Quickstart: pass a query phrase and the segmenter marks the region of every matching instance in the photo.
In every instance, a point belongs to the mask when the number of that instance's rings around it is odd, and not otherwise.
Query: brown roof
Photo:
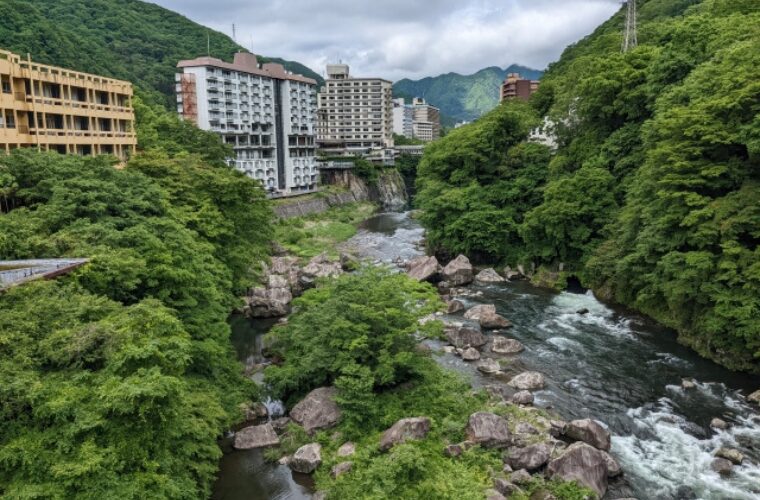
[[[255,54],[245,53],[240,52],[235,54],[233,63],[228,63],[216,58],[210,57],[200,57],[190,60],[185,60],[181,61],[177,64],[177,68],[209,66],[236,71],[278,79],[289,80],[315,85],[317,84],[316,80],[292,73],[287,71],[282,64],[274,63],[265,63],[260,68]]]

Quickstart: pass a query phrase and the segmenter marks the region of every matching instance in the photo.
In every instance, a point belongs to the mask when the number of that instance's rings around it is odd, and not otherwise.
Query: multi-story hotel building
[[[501,86],[500,97],[500,101],[512,98],[519,98],[523,100],[528,100],[532,94],[537,91],[540,83],[538,80],[531,80],[523,79],[519,73],[509,73]]]
[[[318,95],[318,129],[317,133],[319,146],[326,154],[368,154],[375,150],[381,150],[393,147],[393,117],[392,82],[378,78],[357,78],[349,76],[349,66],[344,64],[327,65],[328,78]]]
[[[413,124],[413,134],[415,138],[424,141],[429,142],[440,138],[441,127],[440,124],[440,113],[439,109],[426,103],[424,99],[416,97],[413,101],[412,108],[414,113]]]
[[[413,127],[414,117],[414,111],[412,106],[406,104],[404,98],[393,99],[393,134],[400,135],[408,138],[412,138],[414,133]]]
[[[8,152],[14,149],[34,147],[46,151],[53,151],[65,154],[93,155],[113,155],[125,161],[135,150],[136,142],[132,104],[133,86],[128,82],[32,62],[29,56],[25,59],[8,51],[0,50],[0,151]]]
[[[230,160],[237,169],[258,180],[271,192],[288,193],[315,189],[318,178],[315,150],[316,81],[287,71],[282,65],[273,63],[259,64],[255,55],[248,53],[236,53],[232,64],[208,56],[178,62],[179,72],[176,77],[178,111],[182,117],[195,123],[199,128],[220,134],[225,142],[233,147],[236,156]]]

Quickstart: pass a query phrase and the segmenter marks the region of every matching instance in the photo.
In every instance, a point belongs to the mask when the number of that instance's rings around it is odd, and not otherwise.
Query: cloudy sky
[[[452,71],[467,74],[489,66],[506,66],[517,63],[540,69],[559,57],[564,47],[586,35],[620,8],[619,0],[151,0],[158,4],[180,13],[199,23],[231,35],[235,22],[238,42],[257,53],[299,61],[322,74],[326,63],[341,60],[350,64],[352,73],[358,76],[379,76],[393,80],[431,76]]]

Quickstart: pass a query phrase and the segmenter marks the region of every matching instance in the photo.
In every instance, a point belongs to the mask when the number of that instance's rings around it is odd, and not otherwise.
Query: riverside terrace
[[[89,259],[71,258],[73,259],[48,259],[5,261],[0,261],[0,292],[4,291],[13,286],[21,284],[38,279],[52,279],[71,272],[81,266],[89,262]]]

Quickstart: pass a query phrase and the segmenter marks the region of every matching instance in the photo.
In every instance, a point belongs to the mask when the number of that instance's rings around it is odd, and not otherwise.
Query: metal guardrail
[[[0,261],[0,292],[13,286],[22,284],[33,280],[42,279],[52,279],[61,275],[69,273],[81,266],[89,262],[89,259],[42,259],[7,261]]]

